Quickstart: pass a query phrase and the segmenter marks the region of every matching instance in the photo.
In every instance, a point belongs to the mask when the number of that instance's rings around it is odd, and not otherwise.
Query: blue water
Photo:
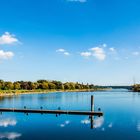
[[[59,140],[57,139],[64,140],[110,140],[140,140],[140,93],[135,93],[129,92],[126,90],[111,90],[113,91],[99,92],[83,92],[61,93],[39,94],[22,95],[11,97],[6,97],[0,98],[0,108],[6,107],[15,108],[23,108],[24,106],[28,107],[26,108],[39,109],[42,105],[43,109],[58,109],[59,106],[63,110],[82,110],[80,111],[90,110],[90,99],[91,95],[94,95],[95,111],[99,108],[104,112],[104,117],[94,117],[93,130],[91,127],[89,116],[60,115],[60,116],[46,114],[40,115],[42,114],[32,114],[26,115],[22,113],[2,113],[0,116],[0,139],[7,139],[11,140],[15,139],[24,140]]]

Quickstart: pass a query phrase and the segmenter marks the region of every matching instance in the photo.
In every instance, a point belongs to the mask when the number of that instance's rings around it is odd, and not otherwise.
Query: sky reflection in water
[[[31,114],[27,115],[20,113],[19,114],[15,113],[3,113],[0,117],[0,139],[18,139],[22,140],[35,139],[47,140],[51,139],[61,139],[68,140],[75,139],[86,140],[84,139],[93,140],[100,140],[105,139],[109,140],[113,139],[116,140],[120,139],[135,140],[140,140],[140,111],[139,113],[140,105],[140,97],[138,93],[134,93],[121,91],[113,92],[115,91],[110,91],[106,92],[100,92],[88,93],[84,92],[78,93],[61,93],[26,95],[22,95],[13,97],[9,97],[1,98],[0,103],[0,107],[11,107],[22,108],[25,106],[28,108],[40,108],[41,105],[45,109],[56,109],[59,107],[64,110],[90,110],[90,99],[91,95],[94,95],[95,107],[95,111],[100,107],[104,113],[104,117],[93,117],[93,129],[90,129],[91,125],[89,116],[83,116],[61,115],[56,117],[56,115],[42,114],[44,115],[36,114]]]

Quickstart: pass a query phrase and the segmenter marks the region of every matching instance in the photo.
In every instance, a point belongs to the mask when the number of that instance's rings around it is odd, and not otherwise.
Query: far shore
[[[0,90],[0,97],[5,96],[11,96],[25,94],[39,94],[43,93],[46,94],[56,92],[90,92],[101,91],[105,91],[110,89],[95,89],[97,90],[93,89],[79,89],[81,90],[76,89],[74,90]]]

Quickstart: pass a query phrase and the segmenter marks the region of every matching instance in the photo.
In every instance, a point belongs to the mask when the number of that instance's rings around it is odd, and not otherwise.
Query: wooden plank
[[[23,109],[9,108],[0,108],[0,112],[10,112],[25,113],[33,113],[48,114],[62,114],[77,115],[90,115],[94,116],[92,115],[97,116],[103,116],[103,112],[99,112],[87,111],[74,111],[60,110],[42,110],[28,109]]]

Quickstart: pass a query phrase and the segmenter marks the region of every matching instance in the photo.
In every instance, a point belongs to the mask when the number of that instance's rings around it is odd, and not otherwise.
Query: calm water
[[[140,140],[140,95],[137,93],[128,92],[125,90],[112,90],[114,91],[87,93],[88,92],[74,93],[62,93],[40,94],[20,95],[20,96],[0,98],[0,107],[10,107],[23,108],[25,105],[28,108],[40,108],[41,105],[45,109],[56,109],[60,107],[65,110],[90,110],[90,99],[91,95],[94,95],[95,107],[95,111],[100,107],[104,113],[104,117],[94,117],[94,129],[90,129],[90,121],[88,116],[79,116],[65,115],[61,115],[57,117],[54,115],[49,115],[31,114],[27,115],[20,113],[21,114],[13,113],[3,113],[0,117],[0,139],[9,139],[32,140],[30,139],[37,140],[76,140],[74,139],[83,140],[101,140],[105,139],[110,140],[125,140],[123,139],[130,140]]]

